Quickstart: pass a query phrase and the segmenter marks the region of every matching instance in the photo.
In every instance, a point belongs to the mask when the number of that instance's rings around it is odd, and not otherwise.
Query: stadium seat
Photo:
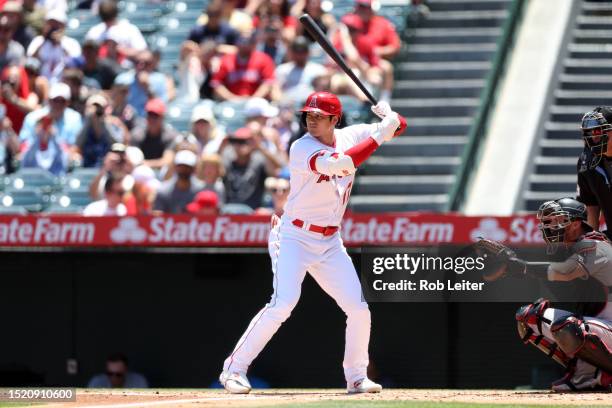
[[[244,124],[244,116],[242,112],[244,109],[244,102],[238,102],[224,101],[213,106],[213,111],[219,125],[224,127],[226,132],[230,132],[235,130]]]
[[[5,206],[0,205],[0,215],[28,215],[28,211],[25,207],[19,206],[3,207]]]
[[[229,203],[231,204],[226,204],[222,206],[221,210],[221,214],[228,215],[247,215],[253,213],[253,209],[246,204],[234,203]]]
[[[84,184],[88,184],[97,176],[100,171],[100,168],[75,168],[70,174],[67,178],[76,178],[80,180]]]
[[[43,193],[39,188],[33,187],[26,187],[19,189],[8,188],[0,198],[0,206],[9,207],[19,206],[24,207],[31,212],[38,212],[48,205],[49,201],[49,196]]]
[[[81,214],[84,208],[83,206],[79,206],[73,205],[64,206],[60,204],[53,204],[43,211],[44,214]]]
[[[66,192],[69,191],[84,190],[88,191],[90,182],[91,184],[91,179],[86,177],[70,176],[62,179],[62,191]]]
[[[52,204],[58,204],[65,207],[70,206],[84,206],[88,204],[92,201],[88,190],[80,190],[70,190],[66,191],[60,195],[56,195],[51,197]]]
[[[36,168],[21,168],[19,171],[4,179],[5,189],[9,189],[18,190],[26,188],[35,187],[39,189],[44,193],[49,193],[55,190],[59,187],[59,178],[45,170]]]
[[[370,114],[370,110],[366,108],[364,104],[360,101],[354,97],[346,95],[340,95],[339,98],[342,104],[342,109],[346,120],[348,125],[363,122],[369,118]]]

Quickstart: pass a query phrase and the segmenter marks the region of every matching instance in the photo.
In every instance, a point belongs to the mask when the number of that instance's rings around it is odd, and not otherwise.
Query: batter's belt
[[[293,225],[299,228],[307,230],[313,232],[321,234],[324,236],[329,236],[334,234],[338,231],[339,227],[337,226],[320,226],[312,224],[307,223],[302,220],[298,219],[294,219],[292,222]]]

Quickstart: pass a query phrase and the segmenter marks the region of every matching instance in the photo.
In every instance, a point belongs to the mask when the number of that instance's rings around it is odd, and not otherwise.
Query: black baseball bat
[[[338,65],[353,81],[370,101],[375,106],[378,102],[376,99],[369,91],[362,82],[347,65],[344,59],[335,48],[334,48],[325,34],[316,23],[307,13],[298,18],[308,32],[317,42],[323,49]]]

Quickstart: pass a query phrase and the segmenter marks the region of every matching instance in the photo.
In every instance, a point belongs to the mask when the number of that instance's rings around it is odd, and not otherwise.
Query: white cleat
[[[378,393],[382,391],[382,386],[374,382],[366,377],[366,378],[356,381],[351,385],[347,386],[347,390],[349,394],[363,393]]]
[[[224,371],[220,374],[219,381],[229,393],[236,394],[248,394],[251,390],[251,386],[248,380],[245,375],[241,373]]]

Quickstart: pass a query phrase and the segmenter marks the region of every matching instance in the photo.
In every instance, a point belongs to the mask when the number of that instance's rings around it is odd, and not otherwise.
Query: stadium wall
[[[114,351],[125,351],[135,372],[144,373],[154,387],[208,387],[214,384],[223,361],[252,317],[267,301],[271,293],[271,274],[267,254],[201,254],[86,252],[13,252],[2,253],[0,308],[3,318],[0,354],[0,385],[41,385],[84,386],[92,375],[103,372],[105,356]],[[531,382],[543,372],[545,382],[557,373],[557,368],[542,353],[521,343],[517,335],[514,313],[519,304],[497,303],[480,304],[436,303],[380,303],[371,305],[372,323],[371,356],[382,383],[387,386],[444,388],[513,387]],[[293,314],[252,367],[251,376],[263,379],[274,387],[343,387],[342,362],[344,339],[344,315],[308,276],[303,287],[303,295]],[[67,361],[76,357],[79,371],[72,375],[67,373]]]

